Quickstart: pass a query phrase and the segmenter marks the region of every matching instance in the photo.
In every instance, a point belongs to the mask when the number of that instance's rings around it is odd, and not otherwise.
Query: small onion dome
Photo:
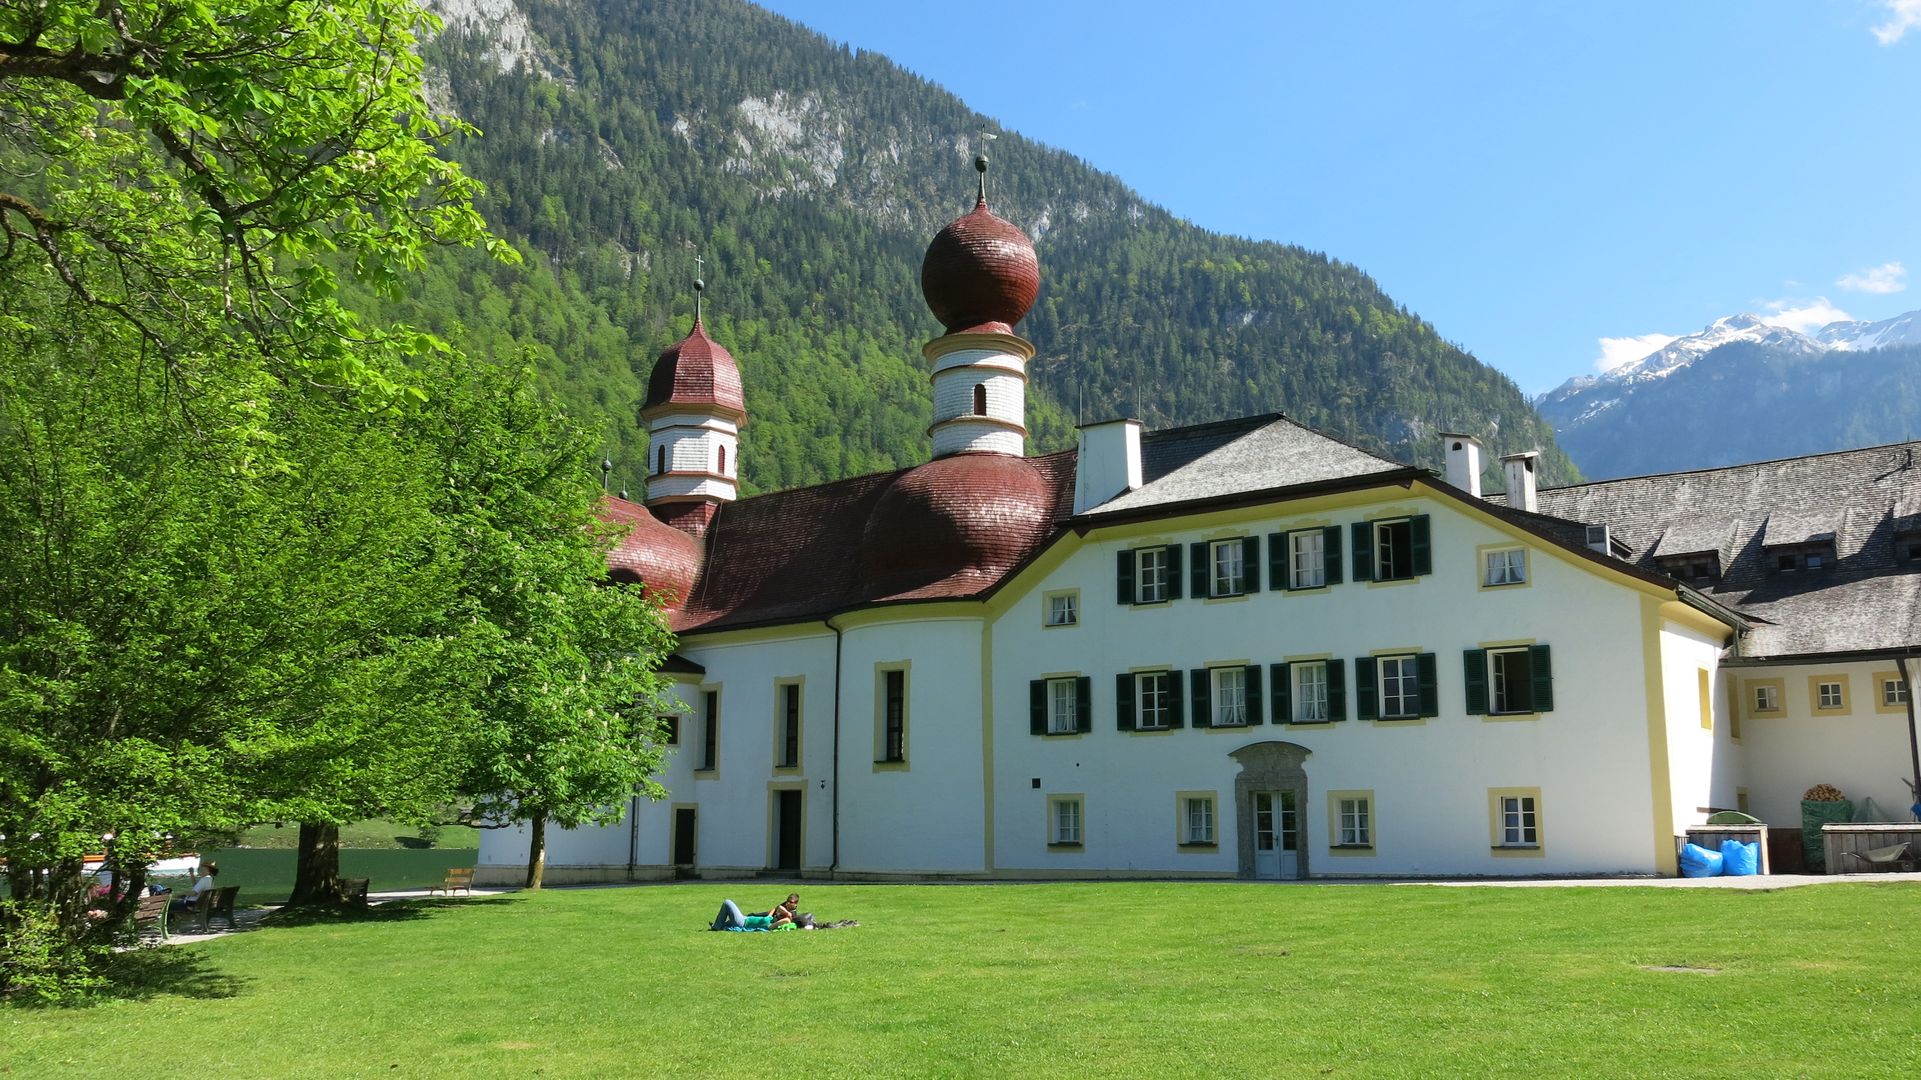
[[[1045,536],[1049,523],[1049,484],[1027,459],[1006,454],[970,452],[940,458],[900,474],[878,501],[863,533],[862,552],[864,577],[878,596],[890,596],[946,582],[949,594],[960,595],[980,589],[1005,574]]]
[[[609,577],[616,582],[641,584],[650,595],[658,597],[670,611],[683,608],[699,577],[703,552],[699,540],[655,518],[646,508],[629,501],[609,496],[602,499],[598,512],[600,519],[610,524],[625,527],[626,532],[608,553]]]
[[[946,226],[934,237],[925,254],[921,274],[922,293],[931,311],[950,333],[967,332],[1012,333],[1012,327],[1028,312],[1038,295],[1039,267],[1034,247],[1020,228],[990,212],[983,194],[973,211]]]
[[[727,413],[738,419],[744,419],[745,413],[739,370],[732,355],[708,335],[698,314],[692,329],[686,337],[661,353],[652,370],[642,413],[655,410],[667,411],[671,407],[692,406],[697,411]]]

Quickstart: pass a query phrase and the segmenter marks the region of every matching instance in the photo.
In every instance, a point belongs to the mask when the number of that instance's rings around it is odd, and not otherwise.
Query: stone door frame
[[[1297,879],[1307,879],[1310,873],[1308,845],[1309,823],[1308,782],[1303,763],[1312,752],[1302,745],[1276,740],[1247,744],[1229,754],[1242,767],[1234,782],[1237,827],[1238,877],[1249,880],[1255,878],[1255,845],[1252,794],[1259,791],[1293,791],[1295,799]]]

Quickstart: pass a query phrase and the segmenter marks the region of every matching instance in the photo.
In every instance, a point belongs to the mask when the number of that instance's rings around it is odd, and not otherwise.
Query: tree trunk
[[[530,822],[530,837],[529,858],[525,882],[525,888],[532,890],[542,889],[546,856],[545,841],[546,813],[535,810]]]
[[[339,825],[330,823],[312,823],[302,822],[299,831],[295,885],[288,906],[337,906],[341,901],[339,870]]]

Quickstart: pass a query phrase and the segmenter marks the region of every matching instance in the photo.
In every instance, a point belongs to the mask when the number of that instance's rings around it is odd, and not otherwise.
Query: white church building
[[[640,582],[666,600],[679,648],[666,664],[679,693],[661,802],[636,799],[619,825],[549,832],[549,882],[782,874],[827,879],[1261,878],[1675,873],[1677,834],[1726,808],[1798,829],[1801,791],[1822,781],[1895,809],[1910,805],[1910,701],[1900,658],[1921,651],[1921,479],[1913,444],[1537,491],[1532,454],[1504,458],[1506,492],[1483,494],[1480,443],[1444,434],[1445,476],[1375,456],[1274,414],[1151,432],[1129,419],[1084,426],[1076,451],[1025,457],[1024,394],[1033,347],[1014,332],[1038,291],[1038,260],[1025,235],[990,211],[980,203],[935,236],[923,266],[923,293],[947,332],[924,346],[933,381],[932,460],[922,466],[737,500],[738,432],[747,422],[737,365],[701,324],[658,359],[646,395],[650,474],[644,506],[609,499],[606,515],[632,527],[610,558],[615,579]],[[526,861],[525,833],[507,828],[484,835],[478,880],[517,881]]]

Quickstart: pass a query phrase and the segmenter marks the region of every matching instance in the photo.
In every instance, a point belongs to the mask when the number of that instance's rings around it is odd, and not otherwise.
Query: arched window
[[[657,475],[666,473],[666,447],[663,445],[657,448],[656,457],[656,467],[655,471]]]
[[[722,476],[726,476],[727,454],[726,447],[723,445],[718,447],[718,471]]]
[[[973,414],[979,416],[987,416],[987,392],[984,384],[977,384],[973,389]]]

